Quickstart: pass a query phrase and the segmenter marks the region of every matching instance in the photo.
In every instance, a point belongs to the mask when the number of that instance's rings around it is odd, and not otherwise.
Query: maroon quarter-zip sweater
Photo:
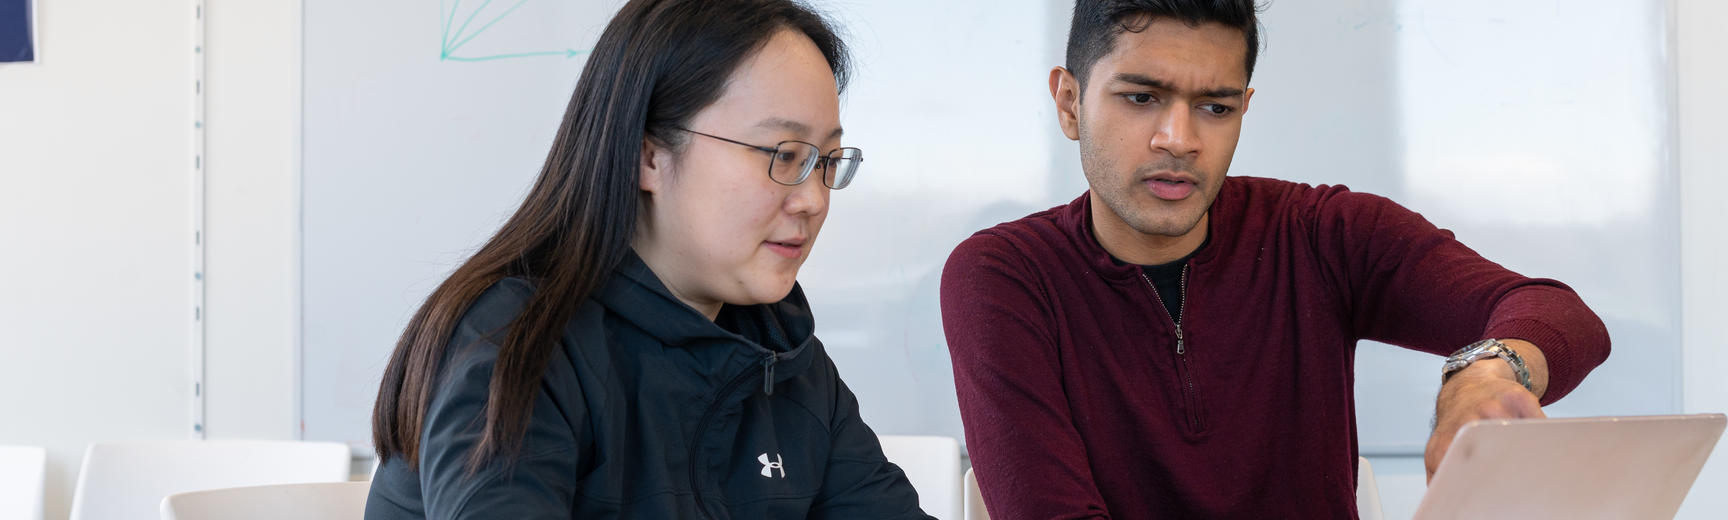
[[[1210,211],[1210,243],[1190,260],[1179,352],[1176,326],[1138,266],[1116,263],[1091,232],[1089,197],[979,232],[954,250],[942,276],[941,303],[969,450],[990,514],[1001,519],[1138,518],[1354,518],[1357,450],[1353,396],[1353,353],[1358,340],[1371,339],[1443,356],[1482,338],[1521,339],[1537,345],[1546,357],[1550,379],[1543,405],[1563,397],[1610,353],[1604,324],[1568,287],[1554,280],[1525,278],[1487,260],[1417,214],[1379,196],[1268,179],[1229,176]]]

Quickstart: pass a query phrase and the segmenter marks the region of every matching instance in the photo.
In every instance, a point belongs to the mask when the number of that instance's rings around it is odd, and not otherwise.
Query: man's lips
[[[1193,176],[1182,173],[1172,172],[1160,172],[1145,179],[1141,182],[1159,199],[1170,201],[1178,201],[1186,199],[1196,191],[1197,181]]]
[[[1169,182],[1184,182],[1190,184],[1198,184],[1198,180],[1196,176],[1186,172],[1171,170],[1164,170],[1155,173],[1147,178],[1147,180],[1155,180]]]

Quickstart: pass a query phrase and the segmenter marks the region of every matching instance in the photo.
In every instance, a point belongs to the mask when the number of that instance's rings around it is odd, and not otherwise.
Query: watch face
[[[1475,351],[1481,350],[1496,343],[1495,341],[1490,339],[1476,342],[1466,346],[1456,351],[1449,356],[1449,361],[1455,361],[1466,360],[1469,354]]]
[[[1448,360],[1443,366],[1442,371],[1443,375],[1448,375],[1467,366],[1467,362],[1456,360]]]
[[[1467,367],[1476,360],[1486,357],[1490,357],[1495,355],[1491,348],[1499,343],[1495,340],[1488,339],[1473,343],[1460,349],[1449,356],[1442,368],[1443,378]]]

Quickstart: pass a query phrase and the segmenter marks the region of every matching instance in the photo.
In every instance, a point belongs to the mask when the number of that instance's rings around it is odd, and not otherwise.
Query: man
[[[1254,91],[1248,86],[1259,44],[1253,0],[1080,0],[1074,12],[1065,65],[1052,70],[1049,84],[1063,133],[1079,142],[1088,191],[1073,202],[980,232],[953,251],[942,279],[942,308],[970,452],[989,511],[997,518],[1354,518],[1357,451],[1353,397],[1353,351],[1358,340],[1371,339],[1451,357],[1437,402],[1436,427],[1426,453],[1430,476],[1459,427],[1480,418],[1543,417],[1541,407],[1569,393],[1610,351],[1605,327],[1571,290],[1557,281],[1525,278],[1484,259],[1420,216],[1382,197],[1261,178],[1225,177]]]

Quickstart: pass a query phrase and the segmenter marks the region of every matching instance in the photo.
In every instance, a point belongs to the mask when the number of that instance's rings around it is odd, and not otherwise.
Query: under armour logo
[[[773,478],[773,471],[777,469],[780,471],[780,478],[785,478],[785,472],[783,464],[783,460],[779,454],[775,454],[775,459],[771,462],[767,453],[763,453],[758,457],[758,461],[764,466],[761,471],[761,475],[769,478]]]

